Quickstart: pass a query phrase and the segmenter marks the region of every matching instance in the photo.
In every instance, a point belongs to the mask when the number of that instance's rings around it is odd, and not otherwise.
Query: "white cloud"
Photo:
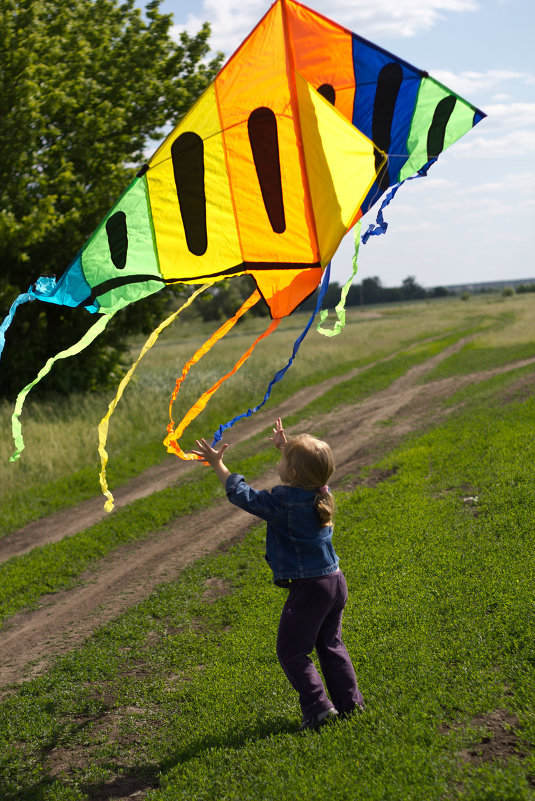
[[[429,30],[449,12],[457,12],[476,11],[479,6],[477,0],[405,0],[401,3],[397,0],[375,0],[371,2],[364,0],[333,0],[329,3],[324,0],[318,0],[313,5],[316,9],[358,32],[366,36],[403,37],[410,37]]]
[[[487,105],[484,109],[488,115],[488,123],[509,127],[513,124],[517,126],[535,125],[535,103],[521,102],[512,102]]]
[[[469,96],[473,95],[476,91],[487,90],[492,90],[496,88],[500,88],[505,84],[512,81],[519,81],[530,85],[535,84],[535,75],[527,72],[508,70],[489,70],[485,72],[467,71],[457,73],[445,70],[430,70],[433,77],[448,87],[460,94]]]
[[[460,157],[477,158],[503,158],[515,161],[535,156],[535,134],[528,130],[513,130],[500,136],[473,136],[455,144],[455,155]]]
[[[410,37],[429,30],[449,13],[476,11],[480,6],[476,0],[394,0],[308,0],[307,5],[330,18],[367,37]],[[267,4],[262,0],[204,0],[200,9],[195,15],[189,14],[185,24],[173,27],[175,37],[182,29],[192,33],[198,31],[203,21],[208,20],[212,25],[211,45],[214,50],[222,50],[227,56],[232,53],[267,10]]]

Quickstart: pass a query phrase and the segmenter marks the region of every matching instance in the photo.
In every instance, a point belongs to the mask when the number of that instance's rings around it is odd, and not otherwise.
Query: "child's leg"
[[[316,649],[329,694],[338,712],[343,714],[352,712],[358,706],[363,709],[364,705],[363,698],[358,687],[354,669],[341,635],[342,615],[348,596],[344,574],[340,571],[332,575],[337,585],[332,589],[336,594],[336,598],[331,609],[325,618],[318,633],[316,645]]]
[[[318,632],[324,619],[327,606],[323,597],[324,593],[320,592],[318,601],[317,583],[320,579],[303,579],[291,582],[289,595],[282,611],[279,625],[277,643],[277,655],[282,668],[291,685],[298,693],[304,721],[310,720],[333,706],[326,694],[322,679],[309,655],[314,649]]]

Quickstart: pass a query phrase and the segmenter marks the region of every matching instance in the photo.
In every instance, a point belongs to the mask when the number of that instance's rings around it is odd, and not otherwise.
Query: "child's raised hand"
[[[196,440],[197,450],[192,449],[192,453],[203,458],[209,465],[215,468],[223,463],[223,456],[224,452],[228,446],[228,444],[223,444],[219,450],[214,449],[203,437],[199,440]]]
[[[279,450],[283,449],[287,442],[287,438],[282,423],[281,418],[278,418],[275,423],[275,428],[273,428],[273,432],[274,436],[270,438],[273,443]]]

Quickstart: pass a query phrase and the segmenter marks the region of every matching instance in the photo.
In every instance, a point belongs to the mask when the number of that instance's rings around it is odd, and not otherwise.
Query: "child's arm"
[[[287,443],[287,438],[282,423],[281,418],[278,418],[273,429],[274,436],[270,438],[273,443],[281,452]]]
[[[193,454],[200,456],[213,468],[221,483],[225,486],[227,479],[231,474],[227,467],[223,464],[223,455],[229,444],[223,444],[220,450],[216,450],[203,438],[200,440],[195,441],[199,450],[192,450]]]

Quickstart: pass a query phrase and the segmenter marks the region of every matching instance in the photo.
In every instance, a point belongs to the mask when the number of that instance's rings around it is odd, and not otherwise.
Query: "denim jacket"
[[[226,486],[227,497],[231,503],[267,521],[266,544],[266,559],[273,572],[275,583],[284,586],[292,579],[322,576],[338,570],[338,559],[332,544],[333,526],[321,526],[314,504],[315,492],[291,486],[276,486],[270,491],[265,490],[259,491],[253,489],[245,481],[242,475],[233,473],[227,478]]]

